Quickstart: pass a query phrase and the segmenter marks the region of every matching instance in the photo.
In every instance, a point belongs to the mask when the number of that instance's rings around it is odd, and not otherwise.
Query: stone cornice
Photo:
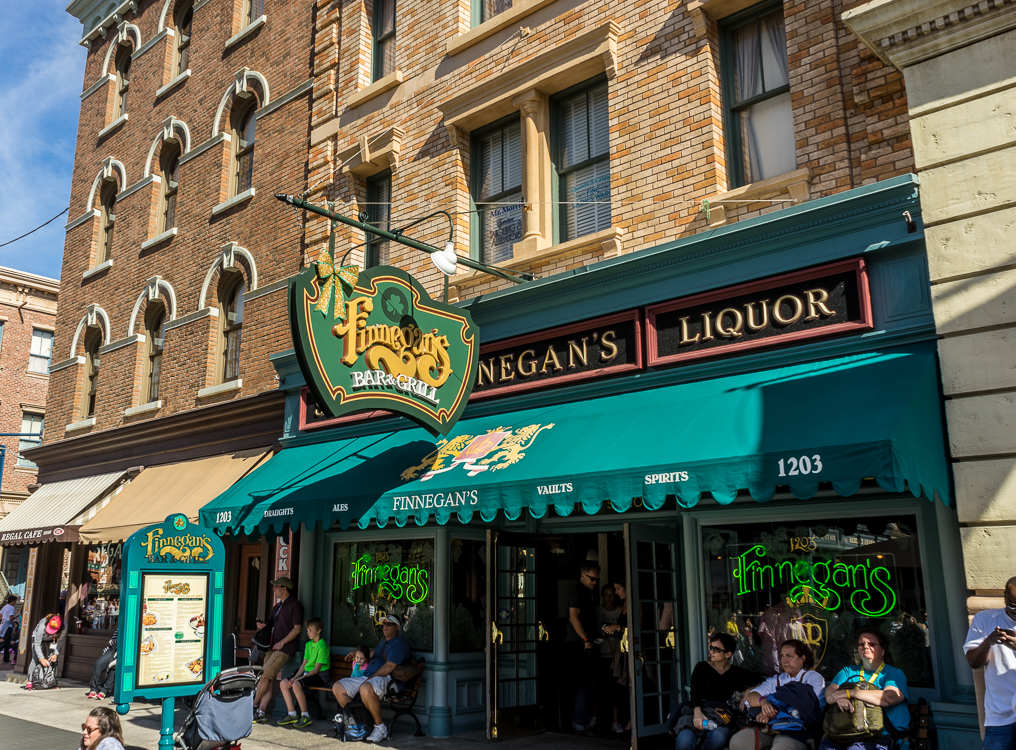
[[[842,20],[872,52],[885,62],[901,70],[910,66],[999,34],[1016,27],[1016,0],[874,0],[842,13]]]

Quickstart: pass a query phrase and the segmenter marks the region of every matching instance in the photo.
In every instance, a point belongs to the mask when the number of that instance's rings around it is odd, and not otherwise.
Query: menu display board
[[[204,663],[208,594],[208,574],[180,575],[153,572],[143,574],[137,683],[139,687],[150,685],[169,686],[204,682]]]

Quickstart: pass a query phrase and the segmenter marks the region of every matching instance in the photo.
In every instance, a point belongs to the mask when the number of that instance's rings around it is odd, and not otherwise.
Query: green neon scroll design
[[[881,617],[893,612],[898,598],[893,589],[890,570],[886,566],[873,565],[869,558],[855,565],[813,557],[809,559],[788,559],[773,563],[766,562],[767,552],[763,545],[755,545],[736,558],[736,564],[732,574],[737,583],[737,594],[743,596],[774,588],[781,588],[788,592],[785,597],[791,605],[811,604],[830,612],[839,610],[847,602],[853,610],[870,617]]]
[[[379,594],[386,593],[395,600],[405,599],[414,604],[420,604],[429,597],[429,571],[421,567],[405,565],[399,563],[371,564],[368,552],[352,563],[351,575],[353,582],[353,590],[372,584],[377,584]]]

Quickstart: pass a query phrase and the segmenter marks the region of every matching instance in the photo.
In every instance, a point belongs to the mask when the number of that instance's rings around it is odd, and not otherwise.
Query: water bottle
[[[711,719],[707,719],[703,724],[703,728],[707,731],[711,731],[718,728],[718,724]]]

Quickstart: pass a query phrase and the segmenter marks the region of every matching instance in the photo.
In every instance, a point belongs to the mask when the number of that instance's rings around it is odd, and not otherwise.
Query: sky
[[[38,227],[68,206],[86,51],[79,43],[82,27],[78,21],[64,11],[68,0],[14,0],[5,3],[0,19],[0,244]],[[0,250],[0,265],[55,278],[60,276],[68,216],[64,214],[44,228]]]

